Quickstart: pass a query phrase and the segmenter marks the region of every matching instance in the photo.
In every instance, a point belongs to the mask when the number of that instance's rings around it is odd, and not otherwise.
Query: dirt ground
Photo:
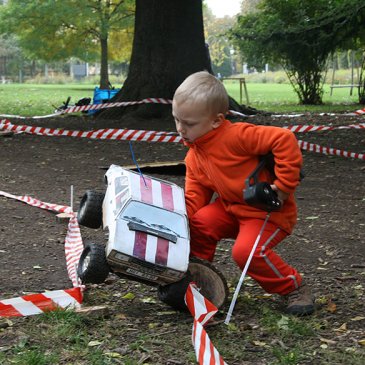
[[[299,220],[293,235],[277,248],[284,258],[303,273],[317,298],[318,313],[339,327],[346,322],[350,332],[343,339],[349,347],[356,345],[359,340],[365,338],[364,320],[350,320],[359,316],[365,316],[365,286],[364,187],[365,163],[361,160],[303,151],[305,178],[297,191]],[[88,189],[103,190],[103,174],[109,165],[133,165],[129,143],[125,141],[96,140],[65,137],[52,137],[17,134],[9,137],[0,137],[0,190],[16,195],[28,195],[45,202],[70,206],[70,185],[74,187],[74,206],[76,210],[83,193]],[[72,285],[67,276],[64,251],[64,240],[66,232],[66,223],[57,221],[55,214],[0,196],[0,299],[6,299],[32,292],[70,288]],[[29,120],[11,120],[15,124],[23,124],[77,130],[88,130],[102,128],[126,128],[156,130],[173,130],[173,123],[98,120],[85,116],[68,116],[51,119]],[[335,131],[297,134],[298,139],[348,151],[365,153],[365,136],[363,130],[340,129]],[[171,161],[182,161],[186,152],[185,147],[175,143],[156,143],[132,142],[133,150],[139,163]],[[363,122],[363,118],[346,116],[322,116],[309,114],[302,117],[292,118],[263,116],[250,118],[249,122],[281,126],[299,124],[322,125],[346,125]],[[231,261],[228,242],[222,242],[216,262],[233,287],[239,274]],[[148,173],[175,182],[183,187],[185,177],[163,171],[158,174]],[[90,229],[82,228],[82,235],[84,240],[102,237],[101,233]]]

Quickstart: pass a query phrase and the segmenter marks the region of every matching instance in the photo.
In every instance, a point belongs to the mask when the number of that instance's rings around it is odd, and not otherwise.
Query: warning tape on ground
[[[65,253],[68,275],[74,287],[73,289],[49,291],[39,294],[33,294],[20,297],[0,301],[0,317],[17,316],[24,316],[37,314],[52,310],[59,307],[64,308],[72,307],[75,308],[79,307],[82,302],[82,287],[80,287],[77,277],[76,268],[80,256],[83,249],[83,245],[80,230],[76,216],[71,207],[43,202],[28,196],[17,196],[0,190],[0,195],[9,198],[21,201],[32,206],[60,213],[68,213],[71,217],[68,226],[65,242]]]
[[[0,191],[0,195],[9,198],[21,201],[32,206],[60,213],[69,213],[71,217],[65,241],[65,250],[68,273],[74,285],[72,289],[49,291],[4,300],[0,300],[0,317],[13,317],[28,316],[40,314],[58,309],[79,308],[83,300],[82,290],[77,281],[75,269],[80,257],[83,248],[80,231],[75,215],[71,207],[47,203],[41,201],[28,196],[18,196]],[[212,343],[203,326],[217,313],[217,309],[213,304],[200,294],[195,284],[191,283],[186,291],[185,300],[186,304],[194,319],[192,334],[192,341],[195,349],[197,362],[201,365],[226,365],[223,359]]]
[[[37,119],[53,117],[54,116],[72,113],[92,111],[96,111],[109,108],[132,106],[144,104],[163,104],[167,105],[172,104],[172,100],[164,98],[147,98],[137,101],[127,101],[107,103],[97,104],[93,104],[78,106],[71,106],[66,108],[62,110],[58,110],[54,113],[48,115],[28,117],[17,115],[4,114],[0,114],[0,117],[8,118],[29,119]],[[318,115],[340,115],[357,116],[361,116],[365,114],[365,108],[351,113],[338,114],[334,113],[321,113]],[[291,118],[300,117],[306,114],[273,114],[269,117],[286,117]],[[254,117],[257,115],[247,115],[233,110],[229,110],[228,114],[244,117]]]
[[[196,355],[197,362],[201,365],[226,365],[226,364],[216,348],[213,345],[204,327],[205,324],[215,315],[218,310],[210,301],[200,294],[196,285],[192,281],[189,285],[185,295],[185,301],[188,308],[194,319],[192,331],[192,340]]]
[[[144,130],[114,129],[102,129],[86,131],[80,131],[39,127],[23,125],[14,125],[7,120],[0,120],[0,129],[17,133],[23,133],[50,136],[65,136],[83,138],[98,139],[121,140],[135,141],[156,142],[165,142],[182,143],[182,139],[177,133],[173,132],[148,131]],[[352,152],[334,148],[321,146],[300,140],[298,142],[302,150],[321,153],[328,155],[333,155],[345,157],[349,157],[358,159],[365,160],[365,154]],[[289,126],[283,127],[297,133],[332,130],[337,129],[365,129],[365,124],[362,123],[345,126],[311,126],[307,125]]]

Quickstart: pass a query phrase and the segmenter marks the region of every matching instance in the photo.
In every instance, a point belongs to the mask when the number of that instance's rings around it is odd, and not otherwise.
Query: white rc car
[[[111,271],[122,277],[158,286],[158,295],[161,300],[178,309],[185,309],[184,294],[190,281],[196,282],[203,294],[219,308],[224,304],[228,294],[227,284],[222,274],[209,263],[195,258],[189,259],[190,248],[189,231],[183,189],[175,184],[128,170],[112,164],[105,174],[106,194],[90,190],[85,193],[80,203],[78,214],[78,224],[91,228],[102,228],[108,231],[108,239],[106,245],[87,243],[81,255],[77,271],[82,283],[103,283]]]

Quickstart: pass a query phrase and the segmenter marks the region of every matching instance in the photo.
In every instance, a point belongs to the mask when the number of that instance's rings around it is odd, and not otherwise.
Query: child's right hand
[[[281,190],[274,184],[272,184],[271,187],[277,194],[279,199],[281,203],[282,206],[284,202],[289,196],[289,194]]]

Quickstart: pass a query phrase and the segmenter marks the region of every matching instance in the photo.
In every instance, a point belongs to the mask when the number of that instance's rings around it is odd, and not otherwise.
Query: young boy
[[[236,238],[232,250],[232,257],[242,271],[245,265],[266,216],[267,212],[246,204],[243,198],[246,179],[258,165],[261,156],[272,153],[275,161],[275,178],[265,169],[260,173],[259,180],[269,182],[283,204],[280,211],[272,212],[252,258],[248,273],[255,280],[269,293],[276,293],[288,299],[287,312],[296,315],[307,315],[314,311],[313,299],[309,289],[298,272],[281,259],[272,249],[287,236],[291,233],[297,218],[294,190],[299,183],[302,158],[297,141],[293,133],[285,129],[267,126],[258,126],[246,123],[232,123],[224,118],[229,106],[227,93],[222,83],[215,77],[207,72],[203,71],[191,75],[179,86],[174,95],[172,108],[177,130],[189,150],[185,160],[187,170],[186,175],[185,194],[187,210],[190,223],[191,247],[191,256],[213,261],[217,242],[223,238]],[[214,192],[219,196],[215,201],[211,201]]]

